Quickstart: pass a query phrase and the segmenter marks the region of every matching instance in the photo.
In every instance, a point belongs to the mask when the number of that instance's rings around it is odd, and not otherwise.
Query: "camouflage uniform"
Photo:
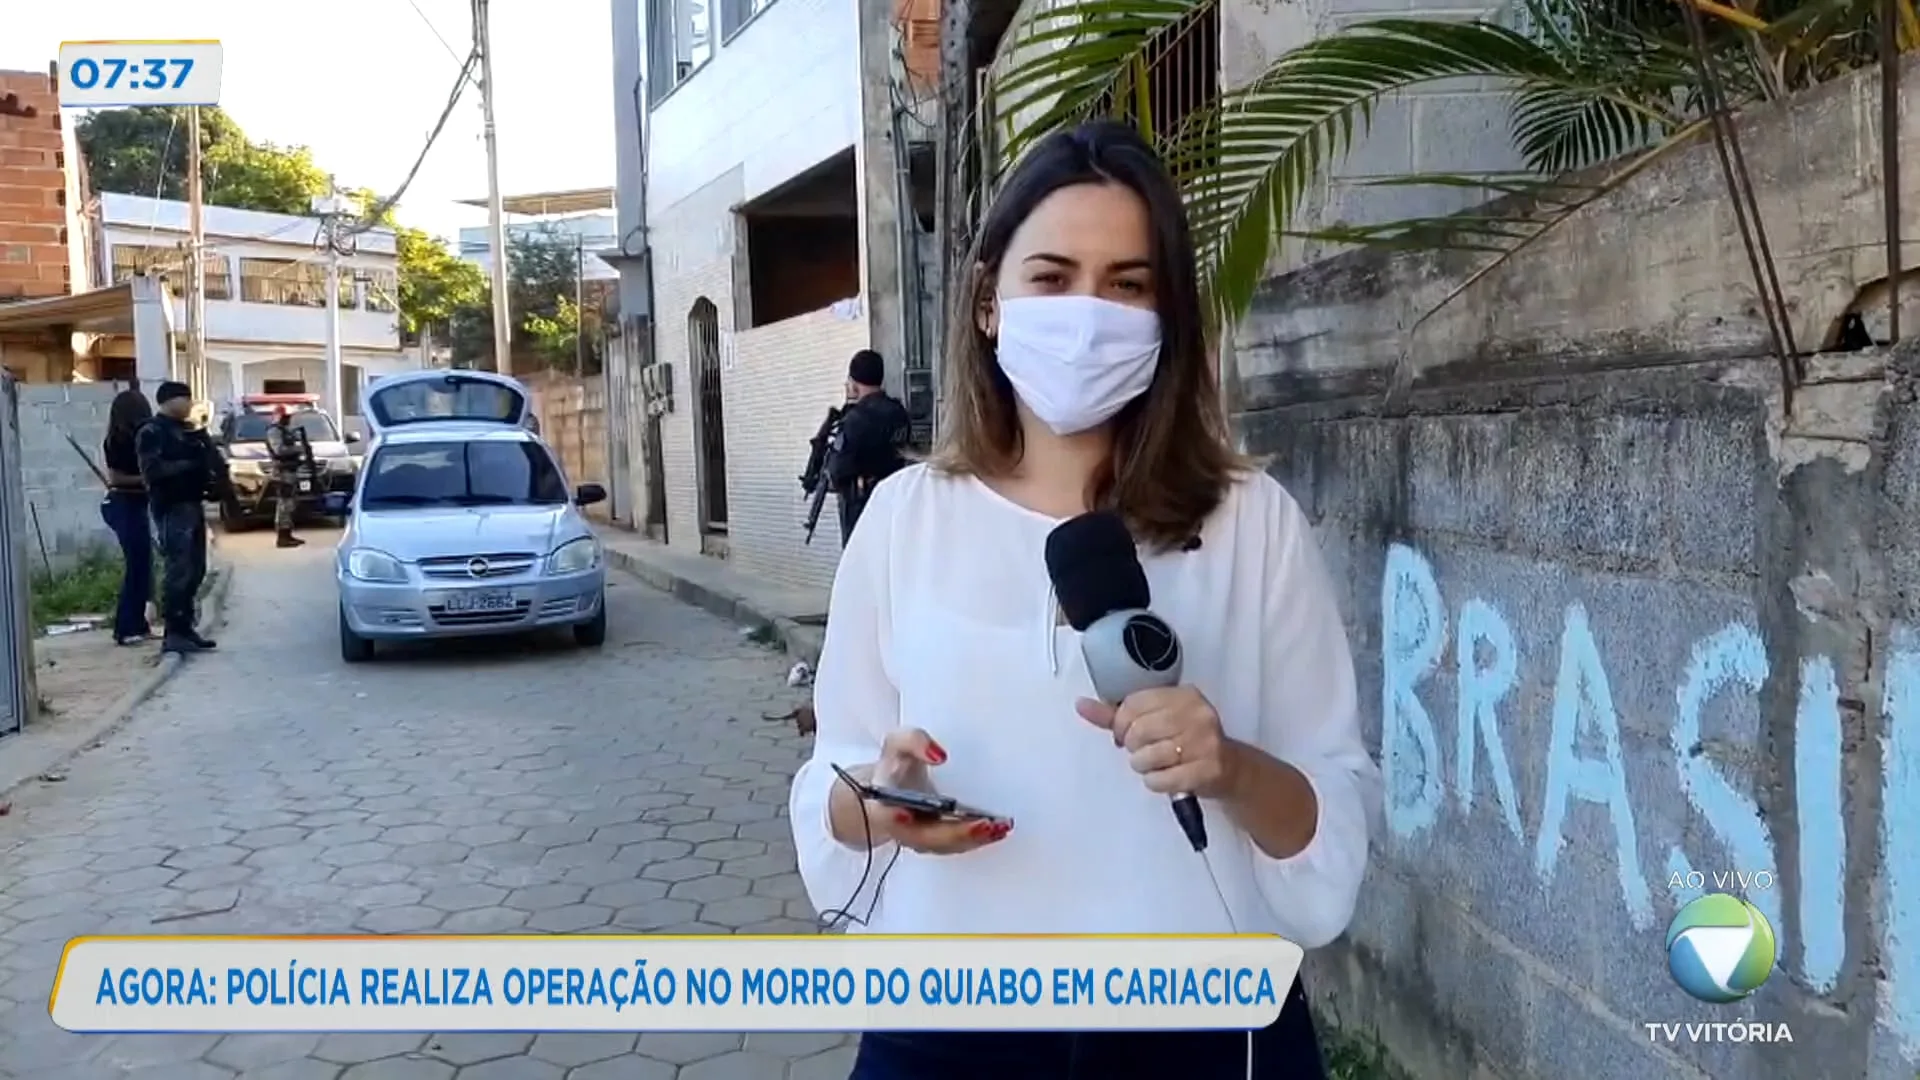
[[[298,497],[298,478],[302,458],[300,445],[291,427],[283,418],[268,428],[265,440],[272,467],[271,491],[275,500],[274,527],[281,546],[293,546],[300,543],[293,535],[295,509]]]

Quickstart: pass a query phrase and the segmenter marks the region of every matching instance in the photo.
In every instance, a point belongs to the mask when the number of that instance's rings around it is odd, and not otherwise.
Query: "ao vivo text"
[[[1775,882],[1774,874],[1765,870],[1750,872],[1736,871],[1716,871],[1710,874],[1697,871],[1680,872],[1676,871],[1670,875],[1668,886],[1673,891],[1689,890],[1698,891],[1705,889],[1710,881],[1713,892],[1731,892],[1736,889],[1745,893],[1773,889]]]

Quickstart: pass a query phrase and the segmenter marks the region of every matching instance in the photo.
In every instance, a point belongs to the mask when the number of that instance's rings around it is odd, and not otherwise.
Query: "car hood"
[[[355,546],[373,547],[407,563],[429,558],[524,552],[543,557],[561,544],[587,532],[566,504],[544,506],[428,507],[354,511]]]

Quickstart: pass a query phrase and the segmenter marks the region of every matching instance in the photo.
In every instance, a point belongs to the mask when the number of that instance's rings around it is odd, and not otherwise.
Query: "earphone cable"
[[[847,785],[862,805],[863,843],[865,850],[863,869],[854,889],[842,905],[819,913],[819,927],[821,932],[830,932],[850,924],[866,927],[876,908],[886,880],[900,855],[900,848],[896,848],[883,868],[864,917],[853,915],[852,909],[872,873],[874,860],[874,841],[871,818],[865,813],[865,801],[861,791],[837,775],[834,783]]]

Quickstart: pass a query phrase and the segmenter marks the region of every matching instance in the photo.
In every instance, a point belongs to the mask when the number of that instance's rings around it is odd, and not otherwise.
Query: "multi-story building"
[[[931,116],[896,60],[903,31],[885,5],[831,4],[818,0],[613,0],[620,240],[612,254],[622,273],[621,310],[651,313],[649,360],[664,369],[629,383],[647,398],[627,411],[627,445],[647,448],[631,480],[630,503],[647,528],[675,548],[731,558],[746,571],[787,585],[820,587],[830,582],[840,546],[830,521],[812,545],[801,542],[805,499],[795,479],[824,411],[841,400],[847,361],[856,350],[873,347],[887,357],[892,388],[924,413],[929,403],[920,262],[932,205]]]
[[[317,242],[322,224],[318,218],[209,206],[204,210],[206,315],[207,394],[216,407],[249,392],[325,392],[328,330],[326,257]],[[369,380],[421,366],[417,350],[402,350],[397,314],[398,288],[395,237],[389,229],[372,229],[356,236],[352,253],[339,257],[338,330],[342,367],[341,410],[350,421],[360,414],[361,392]],[[185,202],[106,193],[100,197],[107,262],[114,283],[157,272],[171,282],[176,296],[185,288],[181,270],[188,233],[188,207]],[[184,325],[183,302],[176,299],[175,326]]]
[[[583,279],[590,282],[615,280],[618,273],[599,254],[618,246],[617,218],[613,208],[615,194],[612,188],[596,188],[505,197],[502,201],[504,212],[518,219],[505,222],[503,228],[510,246],[517,239],[548,238],[578,245]],[[484,225],[459,229],[457,255],[488,272],[492,263],[489,231]],[[486,207],[486,199],[463,200],[467,205]]]

